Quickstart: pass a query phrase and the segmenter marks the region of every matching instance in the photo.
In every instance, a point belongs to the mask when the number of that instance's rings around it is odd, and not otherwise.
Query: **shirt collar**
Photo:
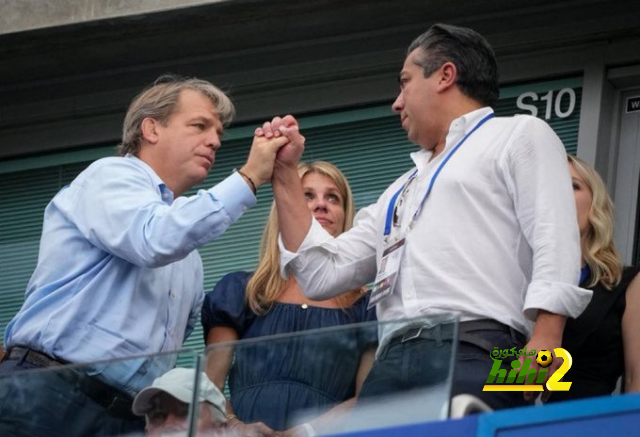
[[[489,114],[494,112],[491,107],[482,107],[466,114],[453,120],[450,126],[449,131],[446,137],[446,141],[445,148],[440,156],[445,155],[451,148],[455,146],[462,137],[472,130],[480,120]],[[412,152],[411,157],[420,173],[425,168],[431,159],[432,152],[421,148],[419,151]]]
[[[163,202],[170,205],[174,199],[174,194],[166,185],[153,169],[145,162],[134,155],[127,153],[125,156],[126,159],[130,159],[147,173],[151,180],[154,186],[157,187],[157,191],[161,198]]]
[[[494,111],[491,107],[482,107],[466,114],[454,120],[451,124],[447,138],[452,134],[464,136],[470,132],[482,118],[483,118]],[[450,146],[447,141],[447,148]]]

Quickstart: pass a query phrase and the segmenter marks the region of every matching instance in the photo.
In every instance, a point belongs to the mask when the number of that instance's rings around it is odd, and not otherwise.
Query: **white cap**
[[[134,400],[132,408],[133,413],[139,416],[145,415],[151,408],[150,400],[157,394],[161,392],[167,393],[182,402],[187,404],[191,403],[193,396],[193,389],[196,375],[194,369],[180,368],[176,368],[169,371],[160,377],[155,379],[151,386],[145,388],[138,393]],[[199,402],[207,402],[211,404],[221,413],[221,417],[226,417],[226,400],[224,396],[220,391],[204,372],[200,373],[200,389],[198,392],[198,398]]]

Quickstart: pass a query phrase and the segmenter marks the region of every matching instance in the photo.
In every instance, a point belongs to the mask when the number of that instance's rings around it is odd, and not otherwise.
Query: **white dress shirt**
[[[417,169],[416,179],[406,188],[399,210],[399,224],[391,229],[391,241],[401,231],[406,231],[406,242],[396,287],[391,296],[377,304],[377,314],[380,322],[420,317],[434,321],[456,315],[462,321],[491,318],[529,335],[538,309],[573,317],[579,316],[590,300],[592,293],[577,286],[580,275],[580,240],[575,206],[565,149],[554,131],[543,120],[523,115],[490,119],[468,138],[443,168],[413,225],[409,226],[436,170],[449,153],[480,120],[492,112],[491,108],[481,108],[452,121],[443,152],[430,161],[433,152],[422,150],[411,154]],[[292,271],[309,298],[325,299],[373,281],[385,244],[383,235],[390,198],[406,183],[414,168],[399,178],[383,193],[378,202],[359,211],[354,227],[336,238],[331,237],[315,220],[297,253],[286,251],[280,241],[282,272]],[[389,337],[394,333],[387,330],[382,337]]]

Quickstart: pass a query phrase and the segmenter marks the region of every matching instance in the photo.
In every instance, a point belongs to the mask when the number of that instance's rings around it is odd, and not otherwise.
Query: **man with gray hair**
[[[153,384],[139,392],[133,403],[133,413],[139,416],[145,416],[145,433],[149,436],[172,435],[184,435],[188,428],[188,413],[193,399],[196,374],[194,369],[175,368],[154,380]],[[226,398],[204,372],[200,372],[198,390],[196,394],[199,404],[196,428],[197,435],[218,436],[227,435],[226,410]]]
[[[205,181],[222,141],[223,128],[234,118],[234,106],[223,92],[204,80],[162,77],[133,100],[126,115],[120,156],[98,159],[52,199],[45,211],[38,263],[27,287],[25,303],[6,329],[5,344],[8,349],[0,368],[0,375],[19,370],[87,363],[179,350],[197,322],[204,295],[203,268],[197,248],[217,238],[249,208],[256,204],[256,189],[270,180],[277,151],[285,140],[255,137],[246,164],[217,185],[184,198],[185,191]],[[29,409],[17,402],[0,408],[0,434],[64,436],[112,435],[142,429],[142,421],[131,414],[132,396],[175,365],[175,354],[164,354],[152,359],[121,360],[88,366],[84,371],[64,371],[52,377],[50,371],[25,378],[9,378],[0,385],[0,399],[7,399],[17,392],[29,400]]]

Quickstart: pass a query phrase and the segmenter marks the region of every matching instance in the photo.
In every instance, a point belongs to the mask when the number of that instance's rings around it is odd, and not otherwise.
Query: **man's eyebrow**
[[[196,115],[191,118],[192,121],[203,121],[209,124],[212,124],[213,122],[213,118],[202,115]]]
[[[224,127],[222,123],[216,122],[216,117],[212,117],[203,115],[194,115],[190,120],[190,122],[198,121],[203,122],[208,126],[216,126],[216,130],[219,135],[223,135],[224,133]]]

